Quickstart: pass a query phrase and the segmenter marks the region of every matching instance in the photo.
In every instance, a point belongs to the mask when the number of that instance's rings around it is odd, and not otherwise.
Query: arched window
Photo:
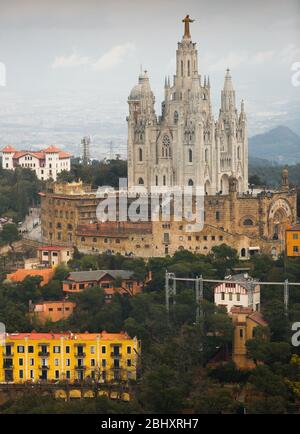
[[[205,149],[205,162],[208,163],[208,149]]]
[[[191,149],[189,149],[188,154],[188,158],[190,163],[192,163],[193,159],[193,153]]]
[[[181,76],[183,76],[183,61],[181,61]]]
[[[243,225],[246,226],[253,226],[253,221],[249,218],[248,218],[244,220]]]
[[[237,157],[239,161],[241,158],[241,150],[240,146],[238,146],[237,151]]]
[[[187,65],[188,72],[188,76],[190,76],[190,60],[188,60]]]
[[[177,124],[178,120],[178,118],[179,116],[177,111],[175,111],[174,114],[174,123]]]
[[[166,183],[166,177],[164,174],[163,179],[163,184],[165,187]]]
[[[143,178],[140,177],[138,180],[138,184],[140,185],[144,185],[144,181]]]
[[[158,186],[158,177],[156,174],[155,179],[156,186]]]
[[[143,160],[143,152],[141,148],[139,148],[139,161],[142,162]]]
[[[246,250],[247,249],[243,248],[241,250],[241,257],[245,257],[246,255]]]
[[[188,186],[193,186],[194,184],[193,180],[191,179],[189,179],[188,182]]]
[[[166,133],[163,137],[162,144],[162,157],[165,158],[171,157],[171,153],[170,140],[169,136]]]

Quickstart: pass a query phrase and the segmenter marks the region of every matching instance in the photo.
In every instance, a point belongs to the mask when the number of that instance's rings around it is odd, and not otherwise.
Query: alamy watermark
[[[297,87],[299,87],[300,85],[300,62],[294,62],[291,67],[291,71],[295,72],[292,74],[291,81],[292,86]]]
[[[292,324],[291,330],[295,332],[292,336],[291,341],[292,345],[295,347],[299,347],[300,345],[300,322],[296,322]]]
[[[148,189],[143,186],[138,186],[127,189],[127,178],[120,178],[118,192],[111,187],[99,187],[95,197],[102,199],[99,203],[96,210],[96,215],[99,222],[152,222],[156,221],[169,222],[171,219],[176,222],[183,222],[188,223],[186,230],[190,232],[194,232],[201,231],[204,226],[204,188],[202,185],[181,187],[177,186],[170,187],[160,186],[151,186]]]

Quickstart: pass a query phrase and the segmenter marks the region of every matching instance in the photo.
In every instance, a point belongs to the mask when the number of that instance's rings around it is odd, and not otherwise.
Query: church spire
[[[221,94],[221,110],[224,112],[231,112],[236,110],[235,96],[235,92],[233,87],[232,80],[229,68],[227,68],[224,82],[224,86],[222,91]]]

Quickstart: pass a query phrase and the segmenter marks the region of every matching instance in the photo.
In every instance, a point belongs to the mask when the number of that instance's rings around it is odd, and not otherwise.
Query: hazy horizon
[[[7,72],[7,86],[0,88],[0,147],[8,143],[18,146],[35,148],[42,144],[57,143],[78,155],[80,139],[83,135],[91,135],[93,142],[92,153],[94,157],[104,156],[112,140],[113,152],[125,155],[127,134],[127,98],[132,87],[136,84],[141,65],[148,70],[151,86],[156,98],[156,108],[159,115],[163,94],[164,77],[175,73],[175,52],[183,31],[182,19],[188,12],[195,21],[191,27],[192,40],[197,43],[199,61],[199,72],[203,75],[210,74],[214,115],[218,114],[225,70],[228,66],[231,70],[238,105],[244,99],[249,122],[249,136],[260,133],[279,125],[285,125],[300,133],[300,106],[299,99],[300,87],[293,87],[291,81],[293,63],[300,62],[300,6],[297,0],[282,2],[274,0],[246,2],[231,0],[209,2],[188,0],[183,3],[177,0],[153,0],[149,2],[130,0],[104,2],[92,0],[85,1],[51,0],[16,0],[6,1],[0,0],[0,61],[5,64]]]

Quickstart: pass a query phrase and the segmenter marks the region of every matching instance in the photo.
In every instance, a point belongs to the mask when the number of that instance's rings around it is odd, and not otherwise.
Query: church
[[[140,75],[138,84],[131,91],[128,100],[129,107],[128,126],[128,187],[145,192],[158,186],[167,191],[188,186],[204,188],[204,227],[196,231],[189,231],[189,224],[185,218],[178,222],[171,211],[169,220],[155,219],[132,221],[113,221],[101,222],[97,216],[97,209],[101,200],[95,191],[80,182],[68,184],[53,184],[41,194],[41,218],[43,243],[76,246],[80,251],[88,253],[107,253],[148,258],[172,255],[179,250],[185,249],[195,253],[208,254],[216,245],[225,244],[235,248],[240,258],[245,260],[257,253],[267,253],[276,258],[285,249],[285,230],[297,222],[297,190],[289,186],[288,171],[283,169],[281,185],[272,190],[261,189],[251,190],[248,186],[248,155],[247,122],[242,100],[239,113],[236,107],[235,93],[230,72],[226,71],[224,87],[221,93],[221,106],[217,121],[212,114],[209,77],[202,78],[198,71],[196,44],[192,42],[190,32],[190,16],[184,18],[184,35],[177,48],[176,74],[171,85],[168,77],[165,82],[165,93],[161,116],[157,117],[154,107],[155,100],[146,71]],[[116,191],[116,196],[120,197],[123,193]]]
[[[217,120],[213,117],[209,77],[202,77],[198,69],[198,55],[196,45],[191,39],[190,24],[194,21],[187,15],[184,19],[184,34],[176,52],[176,71],[171,84],[169,78],[165,78],[165,94],[160,117],[156,115],[154,106],[155,101],[147,71],[140,74],[137,85],[133,87],[128,99],[129,108],[128,125],[128,182],[129,188],[137,185],[146,187],[149,191],[152,186],[188,186],[200,185],[204,187],[206,194],[229,194],[229,178],[233,176],[238,181],[238,192],[242,193],[248,190],[248,155],[247,122],[243,100],[239,112],[236,107],[236,98],[230,70],[226,71],[224,86],[221,92],[221,106]]]

